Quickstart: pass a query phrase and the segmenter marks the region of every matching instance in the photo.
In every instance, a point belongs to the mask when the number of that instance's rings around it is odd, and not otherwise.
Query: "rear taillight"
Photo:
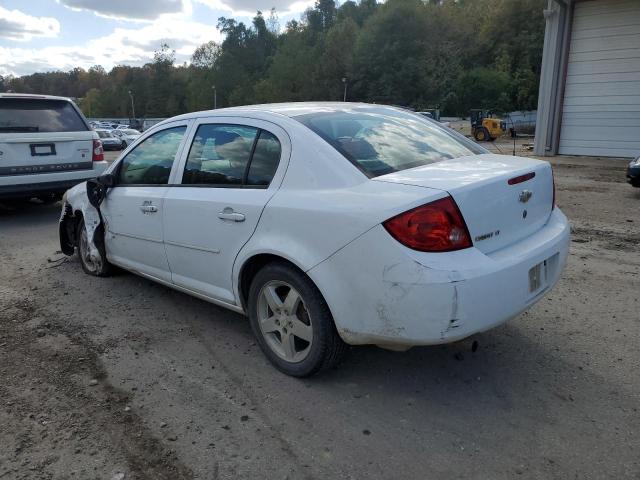
[[[514,185],[525,182],[534,178],[535,178],[536,174],[535,172],[529,172],[529,173],[515,177],[512,178],[508,180],[508,184],[510,185]]]
[[[452,197],[449,196],[405,212],[384,222],[382,226],[398,241],[411,249],[427,252],[446,252],[464,249],[472,246],[472,242],[465,222],[459,209]]]
[[[104,152],[102,143],[100,140],[94,139],[93,142],[93,146],[92,161],[96,162],[99,161],[104,161]]]

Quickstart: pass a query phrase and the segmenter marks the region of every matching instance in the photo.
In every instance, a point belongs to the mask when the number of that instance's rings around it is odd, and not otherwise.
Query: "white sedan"
[[[83,271],[95,276],[109,275],[113,265],[246,315],[264,353],[277,368],[290,375],[307,376],[337,363],[348,345],[374,344],[393,349],[453,342],[498,325],[520,314],[542,298],[559,279],[567,258],[569,241],[568,220],[556,206],[552,171],[549,163],[533,159],[494,155],[459,134],[417,114],[384,106],[341,103],[295,103],[242,107],[187,114],[164,121],[143,134],[102,176],[67,191],[60,225],[61,249],[71,256],[77,246]]]
[[[113,130],[113,134],[117,136],[120,139],[122,148],[126,148],[133,143],[140,137],[141,133],[135,129],[125,128]]]

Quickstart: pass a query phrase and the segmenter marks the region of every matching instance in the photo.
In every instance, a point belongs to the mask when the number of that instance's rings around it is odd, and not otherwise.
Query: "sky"
[[[102,65],[107,71],[116,65],[142,66],[153,58],[153,54],[164,42],[176,51],[176,63],[188,61],[196,47],[210,40],[221,42],[222,36],[216,28],[217,19],[222,16],[249,23],[257,10],[261,10],[267,16],[270,9],[276,7],[281,26],[314,4],[313,0],[0,0],[0,75],[19,76],[32,73],[56,70],[67,71],[77,67],[87,69],[94,65]]]

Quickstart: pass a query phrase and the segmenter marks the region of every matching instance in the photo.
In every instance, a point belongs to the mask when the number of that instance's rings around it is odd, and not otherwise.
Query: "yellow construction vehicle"
[[[493,141],[506,132],[506,122],[497,118],[493,118],[494,113],[490,110],[474,109],[470,112],[471,132],[477,142],[489,141]]]

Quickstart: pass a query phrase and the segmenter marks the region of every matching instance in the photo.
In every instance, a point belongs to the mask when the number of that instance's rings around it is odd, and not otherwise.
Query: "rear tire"
[[[86,231],[84,220],[80,219],[77,226],[76,233],[77,246],[78,254],[83,271],[89,275],[100,277],[104,277],[109,276],[112,272],[112,265],[107,261],[104,245],[103,225],[99,225],[94,232],[94,242],[96,246],[96,251],[92,252],[89,245],[88,235]]]
[[[127,143],[124,141],[122,141],[121,146],[121,150],[123,150],[127,148]]]
[[[284,373],[296,377],[307,377],[337,365],[345,354],[347,346],[338,335],[330,310],[320,292],[307,276],[292,266],[284,263],[275,262],[266,265],[255,275],[249,291],[248,310],[252,330],[264,354],[274,366]]]

